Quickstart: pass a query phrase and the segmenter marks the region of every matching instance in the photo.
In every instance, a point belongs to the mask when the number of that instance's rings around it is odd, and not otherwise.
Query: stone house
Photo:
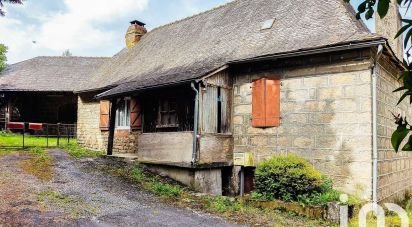
[[[390,137],[394,127],[391,112],[409,115],[411,110],[407,102],[395,107],[399,94],[391,92],[399,86],[397,77],[402,68],[399,60],[402,56],[402,48],[397,41],[388,38],[395,34],[400,25],[398,9],[393,5],[389,16],[384,23],[376,23],[378,34],[372,33],[360,22],[356,20],[352,8],[341,0],[327,0],[320,4],[310,0],[289,1],[285,0],[235,0],[223,6],[159,27],[147,32],[142,22],[133,21],[126,34],[126,47],[93,73],[89,80],[82,82],[78,91],[78,140],[80,144],[93,149],[107,150],[109,155],[128,153],[155,170],[204,192],[218,194],[227,194],[250,190],[253,186],[253,168],[260,162],[274,155],[294,153],[304,157],[325,174],[333,178],[336,188],[375,201],[387,201],[401,198],[412,186],[412,154],[404,152],[395,153],[390,146]]]
[[[39,123],[60,123],[75,124],[77,119],[77,97],[73,92],[79,81],[86,80],[90,73],[101,65],[106,58],[74,57],[37,57],[24,61],[10,65],[0,75],[0,129],[4,129],[7,122],[13,121]]]

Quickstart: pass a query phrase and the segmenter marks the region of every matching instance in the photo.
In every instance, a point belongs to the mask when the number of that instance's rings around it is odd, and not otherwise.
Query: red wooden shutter
[[[266,110],[266,127],[276,127],[280,126],[280,80],[278,79],[266,79],[266,92],[265,96],[266,98],[265,102],[266,106],[265,112]]]
[[[131,129],[137,129],[141,128],[141,108],[140,103],[139,103],[137,98],[133,97],[130,102],[130,123]]]
[[[100,101],[100,128],[102,131],[106,131],[109,130],[109,121],[110,105],[110,101],[107,101],[104,100]]]
[[[258,80],[253,83],[252,98],[252,127],[278,127],[280,124],[280,79],[269,79],[263,78]]]
[[[253,81],[252,92],[252,126],[255,127],[265,127],[265,79],[261,79],[254,82]]]

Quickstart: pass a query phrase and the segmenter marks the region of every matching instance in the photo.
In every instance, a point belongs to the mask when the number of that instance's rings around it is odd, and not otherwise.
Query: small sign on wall
[[[249,167],[254,166],[253,154],[250,152],[235,152],[234,155],[234,165],[239,166],[244,166]]]

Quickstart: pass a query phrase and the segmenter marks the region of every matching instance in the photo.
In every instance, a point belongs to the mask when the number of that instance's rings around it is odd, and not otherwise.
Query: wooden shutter
[[[110,101],[103,100],[101,101],[100,102],[100,128],[102,131],[106,131],[109,130],[109,121],[110,105]]]
[[[258,80],[253,83],[252,98],[252,127],[278,127],[280,124],[280,79],[269,79],[263,78]]]
[[[265,119],[265,79],[261,79],[254,82],[253,81],[252,92],[252,126],[255,127],[265,127],[266,120]]]
[[[133,97],[130,102],[130,125],[131,129],[140,129],[141,127],[141,107],[139,102],[137,98]]]
[[[276,127],[280,126],[280,80],[278,79],[266,79],[266,91],[265,98],[266,98],[265,102],[266,106],[265,110],[266,120],[266,127]]]

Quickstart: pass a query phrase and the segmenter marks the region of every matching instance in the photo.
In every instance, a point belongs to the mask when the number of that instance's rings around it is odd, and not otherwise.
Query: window
[[[118,106],[116,112],[116,128],[130,128],[130,98],[123,98],[125,99],[121,99],[118,103]]]
[[[252,127],[259,127],[263,128],[268,127],[276,127],[280,126],[280,79],[271,79],[263,78],[253,82],[252,99]]]
[[[179,127],[177,113],[177,100],[174,98],[165,98],[167,99],[163,99],[159,100],[158,114],[158,118],[156,126],[158,128],[174,128]]]
[[[193,131],[195,95],[190,86],[185,85],[182,86],[150,91],[140,96],[141,110],[142,120],[141,122],[143,133],[169,132],[180,132]],[[131,119],[133,123],[133,118],[131,114]]]

